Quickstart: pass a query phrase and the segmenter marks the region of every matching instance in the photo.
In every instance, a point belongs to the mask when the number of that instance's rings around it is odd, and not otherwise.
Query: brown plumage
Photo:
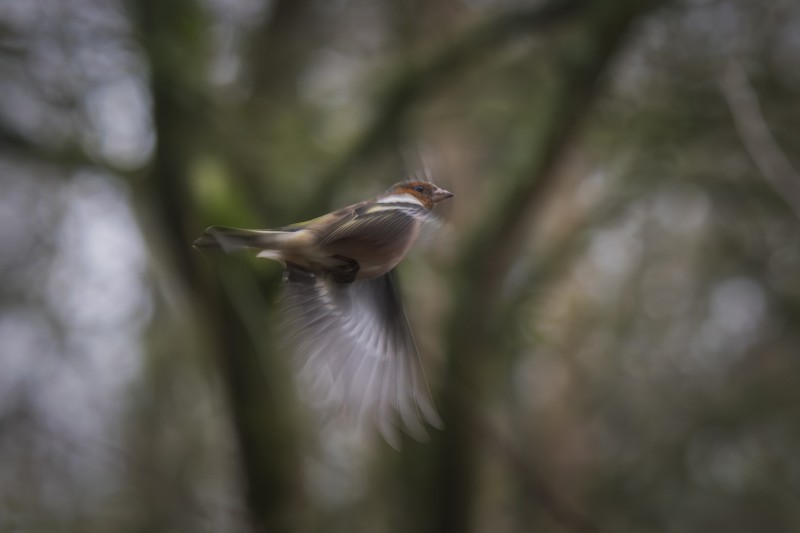
[[[259,250],[258,256],[279,261],[285,269],[284,309],[288,334],[295,344],[300,373],[306,384],[305,390],[312,403],[349,412],[360,422],[371,420],[391,445],[399,447],[398,426],[402,426],[417,439],[426,436],[420,419],[438,427],[440,420],[431,402],[416,347],[398,292],[394,269],[411,248],[435,204],[451,197],[451,193],[429,182],[413,181],[396,184],[379,197],[343,208],[310,221],[270,230],[251,230],[211,226],[194,244],[199,247],[218,246],[228,252],[246,247]]]

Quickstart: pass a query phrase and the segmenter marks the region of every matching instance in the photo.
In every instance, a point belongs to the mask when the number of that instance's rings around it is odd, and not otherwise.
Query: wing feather
[[[410,225],[417,220],[427,218],[429,211],[423,207],[412,203],[406,204],[376,204],[355,210],[353,217],[342,220],[338,226],[330,229],[326,237],[320,243],[325,245],[344,240],[368,241],[377,246],[383,246],[392,242],[401,234],[407,231]]]
[[[361,425],[367,424],[376,427],[389,444],[396,448],[400,446],[399,429],[403,429],[417,439],[425,439],[427,434],[422,421],[438,427],[441,422],[433,406],[414,339],[399,297],[394,271],[384,276],[343,285],[301,270],[291,269],[285,289],[284,302],[287,329],[295,347],[301,380],[306,384],[303,390],[311,403],[330,411],[343,409]]]

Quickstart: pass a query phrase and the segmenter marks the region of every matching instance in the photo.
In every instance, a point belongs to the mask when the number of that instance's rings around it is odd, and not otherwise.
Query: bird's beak
[[[454,196],[453,193],[441,188],[436,188],[433,192],[432,197],[433,203],[437,203],[450,198]]]

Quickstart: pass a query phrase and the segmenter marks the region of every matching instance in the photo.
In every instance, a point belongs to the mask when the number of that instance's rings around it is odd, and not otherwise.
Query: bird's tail
[[[262,250],[280,250],[295,232],[278,230],[259,230],[243,229],[220,226],[213,226],[206,229],[203,235],[194,241],[193,245],[198,248],[220,248],[227,253],[247,248]]]

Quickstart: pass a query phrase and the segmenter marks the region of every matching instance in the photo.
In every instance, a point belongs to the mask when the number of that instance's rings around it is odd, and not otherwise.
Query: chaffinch
[[[399,448],[399,426],[419,440],[427,435],[420,420],[441,428],[441,421],[432,403],[416,345],[398,291],[395,268],[412,246],[435,204],[452,197],[452,193],[424,180],[396,183],[381,196],[343,208],[309,221],[269,230],[254,230],[212,226],[194,242],[197,247],[217,246],[228,252],[244,248],[255,248],[261,257],[278,261],[284,268],[284,310],[289,338],[293,340],[300,363],[300,375],[308,380],[308,391],[313,401],[343,409],[355,415],[359,422],[372,421],[390,445]]]

